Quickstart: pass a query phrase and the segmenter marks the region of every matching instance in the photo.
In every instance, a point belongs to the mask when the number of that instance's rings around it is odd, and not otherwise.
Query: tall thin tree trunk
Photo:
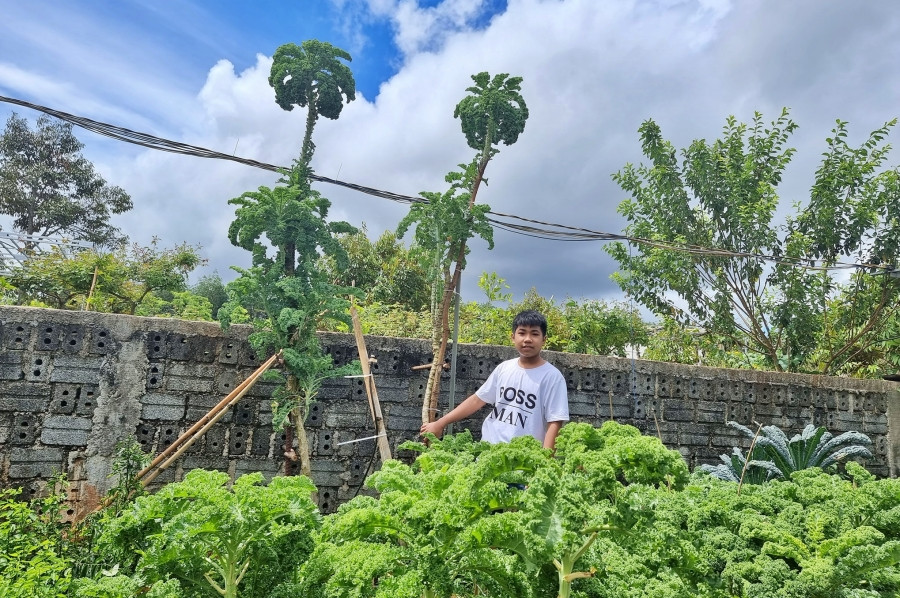
[[[304,424],[305,414],[306,409],[299,407],[294,410],[295,421],[294,421],[298,447],[298,455],[300,463],[300,474],[311,478],[310,451]]]
[[[309,445],[304,423],[307,413],[305,397],[304,396],[300,403],[291,413],[298,446],[297,451],[300,467],[300,474],[311,478],[310,454]],[[287,383],[288,392],[292,395],[300,394],[299,380],[293,375],[289,375]]]
[[[439,365],[436,360],[440,352],[442,333],[442,328],[440,325],[440,313],[437,309],[433,311],[432,320],[432,353],[434,360],[430,369],[423,398],[422,411],[422,419],[423,423],[435,421],[436,417],[436,404],[432,405],[433,390],[437,385],[439,394],[440,377],[443,370],[443,356]]]
[[[423,398],[423,423],[435,422],[440,393],[440,376],[443,369],[443,364],[450,335],[449,318],[449,310],[454,292],[458,286],[462,271],[466,248],[465,238],[461,244],[458,252],[453,275],[446,281],[438,320],[434,322],[434,331],[440,330],[440,340],[438,344],[433,337],[433,359],[425,394]],[[484,148],[475,179],[472,185],[469,203],[469,210],[473,205],[490,157],[491,141],[489,125]]]
[[[314,152],[315,146],[311,138],[318,114],[315,107],[316,98],[315,91],[310,89],[307,94],[308,99],[307,110],[308,112],[307,117],[306,128],[301,150],[300,163],[307,168],[310,164],[312,156]]]
[[[305,399],[305,393],[302,393],[304,395],[301,399],[298,406],[291,411],[291,416],[297,443],[296,459],[299,460],[300,475],[311,477],[310,452],[307,434],[305,428],[305,419],[307,415],[307,403]],[[291,395],[301,394],[299,390],[299,384],[295,376],[289,374],[287,386]],[[286,452],[290,453],[290,449]]]
[[[284,427],[285,437],[283,446],[284,472],[285,477],[293,474],[293,463],[294,459],[291,455],[293,448],[293,432],[292,421],[286,426]]]

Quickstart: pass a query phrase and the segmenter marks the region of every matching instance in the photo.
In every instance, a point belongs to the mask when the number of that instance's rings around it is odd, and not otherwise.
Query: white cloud
[[[323,175],[406,194],[444,189],[443,174],[472,157],[452,113],[474,73],[484,70],[524,76],[523,93],[532,114],[517,144],[503,148],[488,170],[489,185],[479,196],[497,211],[617,233],[624,224],[615,211],[624,194],[609,178],[627,162],[641,161],[637,127],[652,116],[678,148],[699,137],[715,138],[729,113],[747,121],[758,108],[770,119],[786,104],[802,127],[791,142],[799,151],[786,179],[785,203],[803,198],[822,148],[822,142],[835,118],[846,118],[859,138],[896,114],[900,85],[895,57],[900,49],[900,15],[878,4],[821,3],[809,0],[778,4],[739,3],[711,0],[509,0],[507,10],[478,31],[472,28],[485,4],[477,0],[446,1],[425,9],[407,0],[339,0],[350,20],[361,27],[374,18],[389,19],[405,58],[399,72],[383,84],[376,99],[357,98],[336,122],[321,118],[316,128],[314,168]],[[214,267],[224,274],[229,264],[246,264],[250,256],[230,246],[225,235],[234,212],[226,200],[262,184],[272,185],[278,176],[235,164],[144,151],[124,150],[95,156],[104,175],[133,194],[136,208],[118,221],[134,238],[144,241],[157,234],[169,244],[185,240],[202,244]],[[270,58],[258,54],[255,64],[238,73],[228,60],[209,65],[205,81],[194,81],[190,95],[163,77],[151,79],[158,88],[146,101],[161,103],[168,127],[180,140],[263,161],[287,165],[299,152],[305,111],[284,112],[276,106],[267,79]],[[559,243],[495,231],[497,248],[491,253],[475,240],[463,289],[467,297],[476,298],[475,283],[481,270],[494,270],[507,279],[518,297],[531,286],[554,296],[622,297],[608,277],[616,267],[597,243]],[[340,188],[319,186],[333,202],[332,216],[358,225],[365,220],[372,236],[396,225],[407,207]],[[72,80],[21,70],[17,75],[6,62],[0,69],[0,82],[15,80],[38,93],[92,97]],[[120,84],[124,95],[132,85],[143,94],[141,61],[134,72],[123,72]]]
[[[421,7],[416,0],[331,0],[343,17],[344,29],[355,42],[357,51],[365,44],[364,26],[374,20],[386,19],[390,22],[394,31],[394,42],[403,56],[410,56],[423,51],[439,51],[448,38],[454,34],[470,30],[473,26],[490,8],[488,0],[443,0],[432,6]]]

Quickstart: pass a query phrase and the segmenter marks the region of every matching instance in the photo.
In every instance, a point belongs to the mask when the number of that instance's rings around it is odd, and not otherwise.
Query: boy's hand
[[[421,425],[420,431],[420,435],[424,436],[427,432],[433,434],[438,438],[442,438],[443,431],[445,426],[436,421]]]

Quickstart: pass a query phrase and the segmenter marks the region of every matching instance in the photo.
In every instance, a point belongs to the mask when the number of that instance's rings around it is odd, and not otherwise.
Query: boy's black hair
[[[512,325],[512,331],[514,334],[519,326],[531,327],[532,326],[539,326],[542,332],[543,336],[547,337],[547,321],[544,315],[535,310],[525,310],[518,313],[513,320]]]

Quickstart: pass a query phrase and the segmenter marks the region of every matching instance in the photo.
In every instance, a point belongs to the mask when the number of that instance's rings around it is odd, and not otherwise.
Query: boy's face
[[[539,326],[518,326],[512,335],[512,340],[516,349],[522,358],[532,358],[538,356],[544,344],[546,339]]]

